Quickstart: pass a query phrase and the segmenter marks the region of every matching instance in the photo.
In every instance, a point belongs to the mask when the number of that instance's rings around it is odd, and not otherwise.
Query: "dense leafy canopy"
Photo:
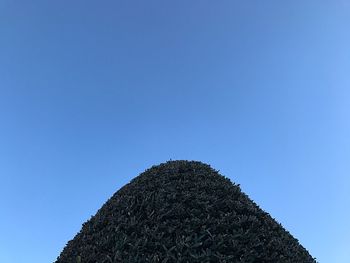
[[[262,210],[240,190],[239,185],[235,185],[227,178],[222,176],[208,165],[193,161],[170,161],[159,165],[152,167],[141,174],[114,194],[92,218],[84,224],[80,232],[67,245],[55,263],[71,263],[166,262],[275,262],[308,263],[316,262],[291,234],[287,231],[268,214]]]

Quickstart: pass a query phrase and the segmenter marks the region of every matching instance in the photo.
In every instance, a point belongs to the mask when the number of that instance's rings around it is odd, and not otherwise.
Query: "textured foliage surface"
[[[262,210],[240,190],[239,185],[235,185],[227,178],[222,176],[208,165],[193,161],[171,161],[152,167],[141,174],[114,194],[90,220],[83,224],[81,231],[68,243],[55,263],[78,263],[155,262],[258,262],[283,262],[300,263],[316,262],[291,234],[287,231],[268,214]]]

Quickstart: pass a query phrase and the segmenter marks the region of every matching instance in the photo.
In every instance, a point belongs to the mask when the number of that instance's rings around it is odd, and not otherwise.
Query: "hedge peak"
[[[80,231],[65,247],[55,263],[79,263],[160,262],[164,263],[181,262],[216,262],[221,263],[236,262],[245,263],[262,262],[281,263],[285,262],[296,263],[312,263],[316,262],[304,247],[287,231],[267,213],[261,209],[235,184],[208,165],[198,161],[172,160],[149,168],[120,189],[103,205],[91,219],[84,223]]]

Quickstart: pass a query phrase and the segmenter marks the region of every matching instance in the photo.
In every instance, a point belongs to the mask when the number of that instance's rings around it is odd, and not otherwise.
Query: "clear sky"
[[[241,184],[242,190],[293,234],[321,262],[350,263],[350,104],[350,2],[346,0],[243,1],[239,0],[215,1],[202,0],[152,1],[91,1],[83,0],[40,1],[0,0],[0,263],[45,263],[54,261],[64,246],[81,229],[81,224],[90,218],[114,192],[150,166],[172,159],[186,159],[206,162],[236,183]]]

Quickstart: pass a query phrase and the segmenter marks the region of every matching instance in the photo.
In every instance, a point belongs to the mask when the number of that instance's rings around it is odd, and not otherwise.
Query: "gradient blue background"
[[[1,0],[0,6],[0,263],[44,263],[54,261],[65,245],[80,229],[82,223],[89,219],[114,192],[150,166],[172,159],[188,159],[206,162],[242,187],[243,191],[280,222],[321,262],[350,262],[350,178],[350,119],[350,2],[345,0],[303,1],[130,1],[29,1]]]

